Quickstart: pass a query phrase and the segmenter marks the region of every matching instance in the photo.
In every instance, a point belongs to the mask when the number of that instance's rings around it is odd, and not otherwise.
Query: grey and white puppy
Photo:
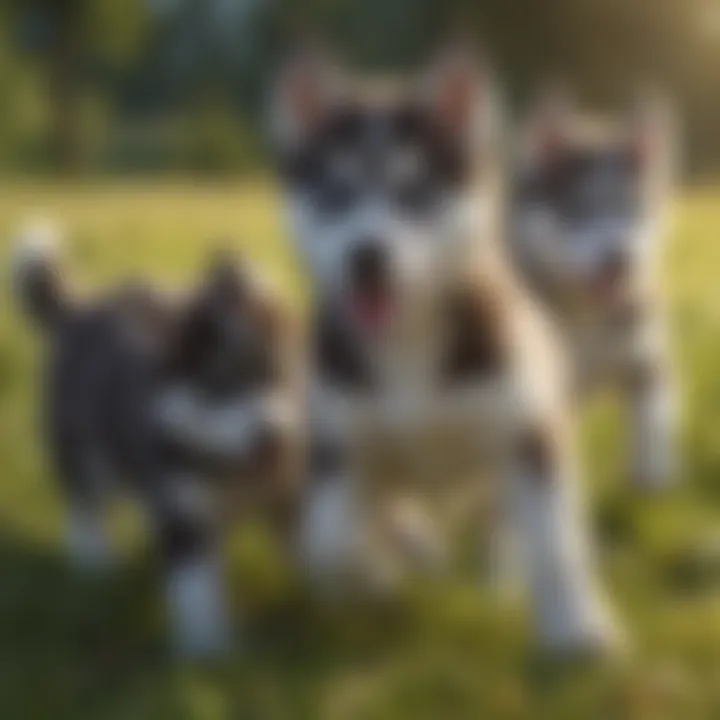
[[[523,538],[535,619],[540,637],[551,648],[562,650],[611,645],[616,638],[614,622],[597,586],[578,488],[568,421],[569,396],[562,352],[542,314],[525,293],[504,256],[499,164],[499,112],[490,71],[477,65],[466,50],[452,46],[416,78],[393,85],[352,83],[313,50],[299,53],[282,72],[275,91],[273,123],[293,239],[310,272],[317,301],[310,407],[312,470],[301,539],[306,562],[319,579],[335,585],[340,577],[392,567],[393,544],[423,551],[427,531],[411,500],[420,495],[420,473],[434,461],[427,454],[439,433],[455,436],[502,483]],[[374,483],[360,472],[366,448],[389,444],[412,468],[399,484]],[[453,492],[452,477],[437,478],[435,499]]]
[[[230,636],[219,552],[224,517],[222,511],[235,495],[260,495],[272,503],[286,503],[293,484],[291,461],[297,427],[293,425],[292,394],[283,327],[274,299],[256,285],[249,270],[223,258],[212,265],[196,289],[172,298],[144,285],[126,285],[95,298],[81,299],[68,290],[52,251],[52,229],[35,228],[21,235],[14,264],[14,285],[18,299],[48,342],[43,379],[44,438],[68,504],[68,541],[72,558],[83,566],[96,566],[109,559],[103,521],[110,481],[118,481],[142,502],[162,554],[173,639],[178,651],[188,655],[212,654],[229,646]]]
[[[675,471],[676,398],[666,343],[665,312],[656,284],[655,262],[667,229],[674,165],[674,134],[669,110],[656,100],[642,102],[626,117],[609,121],[585,116],[559,95],[543,99],[527,120],[516,165],[512,213],[512,249],[518,267],[534,292],[555,318],[572,357],[575,387],[579,397],[608,384],[620,390],[628,408],[632,438],[632,478],[640,488],[653,489],[668,485]]]

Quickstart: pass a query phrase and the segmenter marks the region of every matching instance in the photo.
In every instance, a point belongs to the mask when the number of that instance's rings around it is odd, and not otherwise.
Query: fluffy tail
[[[46,329],[53,326],[64,310],[64,290],[58,263],[59,236],[53,225],[36,223],[28,226],[20,232],[14,244],[11,266],[12,270],[12,290],[19,307],[38,325]]]

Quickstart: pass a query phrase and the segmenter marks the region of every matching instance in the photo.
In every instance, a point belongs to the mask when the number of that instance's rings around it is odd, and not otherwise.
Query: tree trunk
[[[50,11],[53,23],[53,40],[48,53],[48,75],[51,106],[51,153],[56,169],[67,172],[79,171],[83,161],[81,116],[80,109],[83,79],[83,64],[85,60],[85,0],[54,0]]]

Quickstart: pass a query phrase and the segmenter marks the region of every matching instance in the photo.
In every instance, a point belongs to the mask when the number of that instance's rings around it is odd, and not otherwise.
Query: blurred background
[[[116,573],[92,581],[70,573],[63,551],[63,508],[45,457],[37,422],[43,347],[8,301],[0,303],[0,717],[16,720],[185,718],[255,720],[476,720],[480,718],[683,720],[720,718],[720,187],[720,0],[0,0],[0,267],[19,223],[38,211],[67,230],[66,262],[82,281],[98,287],[135,273],[173,282],[194,279],[218,238],[247,253],[278,279],[291,302],[303,302],[303,284],[287,246],[265,139],[264,94],[289,32],[301,28],[324,36],[351,65],[369,69],[398,69],[423,61],[445,29],[458,26],[482,40],[502,72],[510,104],[516,109],[546,78],[566,80],[587,100],[602,107],[628,102],[638,85],[657,82],[676,101],[682,122],[687,182],[678,190],[677,225],[664,251],[663,276],[685,407],[682,481],[669,496],[638,498],[623,475],[625,444],[622,418],[610,399],[601,398],[582,423],[590,507],[606,584],[633,640],[636,652],[618,665],[549,662],[534,651],[522,608],[496,602],[480,588],[473,559],[435,586],[413,589],[389,607],[330,612],[304,601],[260,534],[248,533],[232,543],[230,568],[239,652],[219,668],[189,670],[168,663],[158,575],[137,520],[121,511],[113,526],[119,551]]]
[[[361,67],[398,68],[423,58],[445,28],[454,26],[483,39],[504,74],[511,100],[521,99],[537,80],[561,78],[572,82],[592,100],[605,101],[625,96],[637,83],[658,82],[681,104],[687,132],[689,167],[697,173],[712,171],[720,162],[720,61],[720,5],[714,0],[297,0],[4,0],[0,7],[0,84],[4,105],[0,127],[0,166],[4,171],[138,173],[178,171],[208,173],[244,172],[263,163],[262,95],[289,28],[308,28],[332,41],[342,57]]]

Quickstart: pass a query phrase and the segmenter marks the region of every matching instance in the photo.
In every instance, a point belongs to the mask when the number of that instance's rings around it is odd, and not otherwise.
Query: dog
[[[293,467],[298,437],[290,343],[289,316],[250,268],[225,255],[212,262],[198,286],[182,293],[168,294],[141,283],[128,283],[98,297],[80,298],[60,273],[52,227],[35,226],[21,233],[14,259],[13,276],[16,299],[46,339],[47,359],[44,375],[43,431],[68,507],[68,540],[71,557],[82,568],[103,566],[110,557],[103,526],[103,513],[110,496],[108,483],[116,483],[140,500],[161,551],[173,642],[179,654],[202,658],[229,649],[231,635],[223,586],[219,541],[232,513],[223,512],[237,500],[238,513],[257,512],[261,507],[289,518],[297,473]]]
[[[563,350],[551,326],[519,282],[503,248],[503,194],[499,101],[490,69],[481,67],[464,48],[450,47],[419,77],[400,82],[352,82],[317,49],[301,49],[280,72],[273,95],[271,123],[290,232],[311,277],[316,299],[309,399],[310,471],[299,541],[307,567],[324,587],[335,588],[356,577],[383,584],[407,558],[408,546],[419,551],[428,538],[426,514],[415,512],[422,471],[429,462],[425,452],[437,433],[460,438],[479,463],[499,479],[523,538],[534,616],[541,641],[558,651],[614,648],[620,632],[597,582],[578,485],[569,418],[570,390]],[[375,483],[360,471],[366,451],[379,444],[392,447],[413,468],[396,483]],[[429,490],[439,504],[452,482],[446,475]]]
[[[655,281],[654,262],[666,229],[675,162],[674,123],[667,105],[656,98],[644,98],[623,117],[605,121],[582,113],[555,90],[539,100],[524,126],[513,181],[511,248],[516,265],[538,299],[554,317],[572,357],[575,391],[580,402],[602,386],[618,389],[629,411],[632,444],[631,480],[645,491],[667,487],[676,476],[677,395],[668,350],[663,304]]]

